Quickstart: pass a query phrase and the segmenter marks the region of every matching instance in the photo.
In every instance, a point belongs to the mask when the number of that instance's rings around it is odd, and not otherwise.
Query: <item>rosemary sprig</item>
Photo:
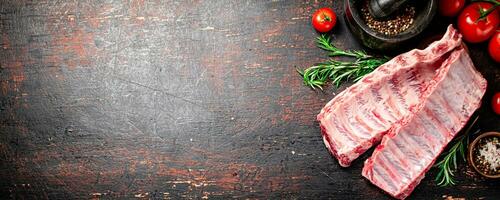
[[[387,62],[388,58],[387,57],[381,58],[377,58],[367,54],[363,51],[351,50],[342,50],[332,45],[329,36],[322,35],[316,39],[318,47],[329,52],[328,56],[342,56],[355,58],[355,61],[340,61],[332,59],[325,62],[316,64],[304,70],[297,70],[303,78],[304,84],[309,86],[314,89],[317,88],[321,89],[330,79],[337,87],[344,81],[349,80],[357,81],[367,74],[371,72],[383,63]]]
[[[466,149],[469,143],[469,138],[471,134],[468,134],[478,119],[478,117],[476,117],[473,122],[472,122],[464,133],[464,134],[454,140],[455,144],[448,150],[444,156],[441,161],[434,165],[434,167],[438,167],[439,171],[435,179],[435,180],[439,186],[444,186],[455,185],[456,183],[454,179],[454,174],[453,172],[457,170],[458,165],[457,164],[457,159],[461,159],[466,162],[466,157],[465,155]],[[472,134],[476,134],[479,130],[478,130]]]
[[[342,50],[338,48],[331,44],[330,37],[329,37],[325,35],[322,35],[316,38],[317,46],[322,49],[331,52],[327,55],[332,56],[345,56],[354,57],[358,59],[365,59],[370,58],[373,56],[367,55],[364,51],[354,50]]]
[[[302,75],[305,84],[313,88],[313,89],[318,88],[322,89],[322,86],[325,85],[328,80],[332,80],[333,83],[338,87],[341,83],[343,81],[350,79],[357,81],[367,74],[373,71],[377,67],[385,62],[377,59],[359,59],[353,62],[347,61],[339,61],[331,59],[326,62],[317,64],[304,70],[298,72]]]

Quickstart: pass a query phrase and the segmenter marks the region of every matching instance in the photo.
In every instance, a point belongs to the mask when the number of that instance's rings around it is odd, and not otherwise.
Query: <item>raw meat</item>
[[[447,55],[461,44],[460,35],[450,26],[442,39],[433,43],[427,48],[423,50],[413,50],[398,56],[381,66],[361,80],[339,94],[328,103],[317,116],[321,128],[323,140],[327,148],[338,160],[341,166],[346,167],[355,159],[373,145],[379,142],[388,131],[398,125],[398,122],[407,120],[417,109],[432,91],[428,89],[435,86],[436,71],[441,66]]]
[[[475,69],[472,62],[464,48],[459,47],[446,57],[448,57],[443,63],[442,67],[436,71],[437,77],[433,80],[437,83],[431,95],[425,100],[421,109],[407,120],[396,123],[377,147],[371,157],[365,163],[362,175],[395,198],[403,199],[408,196],[424,177],[425,173],[433,164],[438,156],[455,135],[466,123],[473,113],[479,106],[486,89],[487,82]]]

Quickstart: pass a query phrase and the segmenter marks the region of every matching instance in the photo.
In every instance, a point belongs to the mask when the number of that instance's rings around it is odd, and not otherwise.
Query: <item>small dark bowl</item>
[[[375,50],[395,50],[402,45],[422,32],[429,24],[436,12],[437,8],[437,0],[429,0],[416,3],[411,1],[415,7],[415,16],[413,24],[408,29],[401,33],[396,35],[386,35],[375,31],[368,27],[360,14],[361,5],[365,0],[345,0],[344,3],[345,15],[345,19],[352,33],[360,40],[363,45]]]
[[[468,152],[468,158],[469,164],[473,167],[475,171],[484,177],[489,178],[496,179],[500,178],[500,174],[492,175],[486,174],[479,170],[475,163],[473,159],[474,157],[474,151],[477,146],[479,141],[484,138],[493,137],[500,137],[500,132],[487,132],[482,134],[473,140],[473,142],[469,145]]]

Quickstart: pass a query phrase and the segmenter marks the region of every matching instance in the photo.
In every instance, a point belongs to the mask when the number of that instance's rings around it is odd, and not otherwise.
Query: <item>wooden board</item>
[[[314,91],[303,85],[294,67],[304,67],[326,59],[325,53],[315,47],[314,39],[317,35],[310,26],[310,16],[314,10],[323,6],[333,7],[339,16],[339,22],[333,33],[334,43],[341,48],[356,49],[362,48],[347,30],[340,1],[227,1],[153,1],[135,0],[119,1],[103,0],[99,1],[59,0],[20,1],[0,0],[0,198],[30,199],[117,198],[175,199],[182,198],[335,199],[388,199],[386,195],[361,176],[362,161],[370,155],[365,155],[349,168],[341,168],[324,147],[315,116],[326,102],[348,85],[338,88],[328,87],[324,92]],[[499,182],[482,179],[463,164],[457,174],[458,186],[439,188],[432,180],[437,170],[432,170],[412,194],[411,199],[436,199],[445,196],[475,198],[500,198]],[[494,91],[500,91],[500,68],[488,57],[485,44],[469,45],[472,60],[490,84],[479,114],[479,126],[483,131],[500,130],[499,117],[491,111],[489,102]],[[438,18],[426,35],[434,35],[444,31],[448,20]]]

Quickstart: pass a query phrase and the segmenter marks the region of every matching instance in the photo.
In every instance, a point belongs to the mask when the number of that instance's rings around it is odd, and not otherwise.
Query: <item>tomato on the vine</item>
[[[499,17],[498,11],[499,10],[495,9],[490,13],[484,17],[485,18],[480,19],[482,13],[484,13],[490,8],[494,6],[490,3],[482,2],[475,2],[468,5],[461,13],[458,18],[458,29],[462,34],[464,39],[469,42],[473,43],[477,43],[485,41],[493,35],[496,30],[500,20]]]
[[[500,63],[500,29],[496,31],[496,32],[492,37],[489,43],[488,50],[491,57],[494,60],[499,63]]]
[[[493,97],[492,102],[492,106],[493,110],[496,114],[500,115],[500,92],[497,92]]]
[[[312,24],[315,29],[319,32],[324,33],[329,31],[335,26],[337,18],[335,13],[332,9],[328,8],[320,8],[313,14],[312,19]]]
[[[465,4],[465,0],[439,0],[439,13],[443,16],[452,17],[457,15],[463,8]]]

